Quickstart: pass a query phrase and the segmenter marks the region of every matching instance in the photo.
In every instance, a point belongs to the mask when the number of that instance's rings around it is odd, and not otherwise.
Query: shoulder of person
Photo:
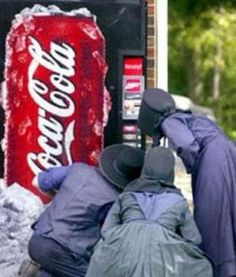
[[[77,162],[72,164],[72,168],[75,169],[87,170],[96,171],[96,168],[98,167],[94,166],[93,166],[83,162]]]

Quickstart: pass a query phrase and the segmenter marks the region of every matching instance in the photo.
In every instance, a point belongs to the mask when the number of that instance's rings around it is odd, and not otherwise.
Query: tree
[[[175,10],[173,3],[170,8],[169,25],[169,84],[170,90],[188,96],[196,103],[206,105],[214,109],[218,122],[228,135],[232,138],[236,138],[236,127],[234,123],[236,119],[236,68],[235,64],[236,60],[236,40],[235,36],[236,32],[236,8],[227,4],[227,6],[221,6],[216,3],[215,5],[205,8],[205,10],[201,8],[197,9],[196,4],[191,14],[186,15],[186,10],[191,9],[182,5],[182,9],[179,5]]]

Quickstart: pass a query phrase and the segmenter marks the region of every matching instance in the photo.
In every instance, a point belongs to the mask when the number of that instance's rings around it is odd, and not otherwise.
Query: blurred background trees
[[[231,0],[218,1],[220,0],[201,0],[197,1],[193,0],[185,0],[179,1],[169,0],[169,92],[186,96],[192,99],[195,103],[212,108],[219,124],[230,138],[236,139],[236,1]]]

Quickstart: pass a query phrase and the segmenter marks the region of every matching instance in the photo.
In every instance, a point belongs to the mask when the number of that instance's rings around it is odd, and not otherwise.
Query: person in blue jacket
[[[102,237],[96,246],[89,265],[86,277],[174,277],[212,277],[212,268],[210,262],[198,246],[202,240],[189,209],[187,202],[179,190],[173,185],[174,177],[174,165],[175,161],[173,153],[170,149],[162,147],[155,147],[148,151],[145,157],[144,164],[140,177],[128,185],[113,205],[106,218],[102,230]]]
[[[106,147],[101,153],[98,167],[92,166],[82,163],[78,163],[68,166],[57,167],[41,172],[38,177],[39,185],[42,191],[46,192],[57,191],[54,198],[49,205],[32,226],[34,231],[28,246],[28,252],[33,261],[41,265],[40,277],[48,276],[65,277],[76,277],[85,276],[93,247],[100,238],[100,229],[107,213],[118,195],[130,181],[138,178],[143,164],[144,153],[142,150],[126,145],[117,144]]]
[[[192,177],[192,187],[194,206],[194,217],[202,237],[202,242],[201,247],[208,255],[212,261],[214,266],[214,277],[223,277],[236,276],[236,172],[236,148],[230,140],[225,135],[216,123],[206,117],[180,111],[176,110],[174,101],[171,95],[167,92],[160,89],[147,89],[143,95],[138,121],[139,128],[146,134],[152,136],[154,145],[158,145],[161,137],[166,137],[171,145],[183,162],[187,171]]]

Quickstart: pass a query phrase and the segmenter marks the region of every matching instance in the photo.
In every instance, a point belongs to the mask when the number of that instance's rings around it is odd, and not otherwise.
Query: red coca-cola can
[[[5,135],[6,142],[5,157],[5,179],[8,186],[16,182],[40,196],[43,201],[47,202],[49,198],[39,190],[37,182],[37,174],[41,171],[56,166],[66,165],[76,162],[84,162],[96,166],[98,157],[103,146],[104,114],[104,84],[107,67],[105,61],[105,43],[104,38],[92,15],[77,13],[50,13],[41,12],[33,13],[24,11],[13,23],[6,40],[6,59],[5,76],[6,98],[6,112]]]

